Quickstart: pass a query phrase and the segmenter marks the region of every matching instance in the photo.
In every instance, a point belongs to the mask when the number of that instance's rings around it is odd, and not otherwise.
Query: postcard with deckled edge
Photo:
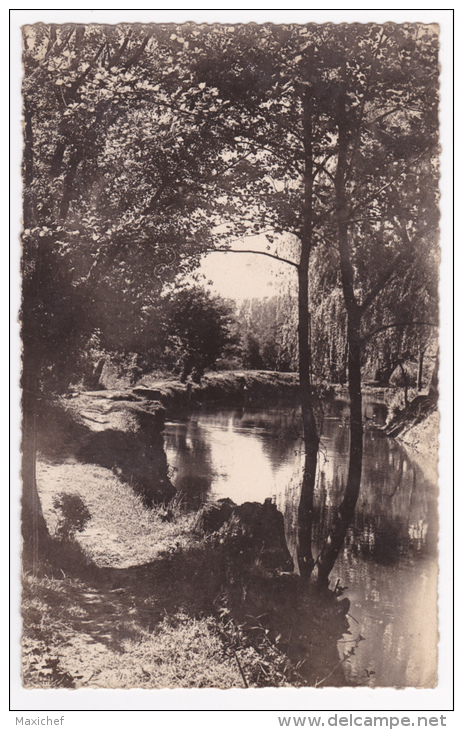
[[[22,433],[22,682],[25,689],[435,688],[438,680],[438,582],[439,282],[441,231],[439,24],[415,22],[358,24],[34,23],[22,26],[23,199],[21,241]]]

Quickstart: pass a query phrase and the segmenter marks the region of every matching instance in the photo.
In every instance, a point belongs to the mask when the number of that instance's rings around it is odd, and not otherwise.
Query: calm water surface
[[[385,403],[364,402],[365,428],[363,474],[355,521],[348,534],[344,548],[332,573],[332,586],[339,581],[351,603],[349,620],[351,635],[345,635],[337,647],[341,658],[360,634],[366,639],[358,644],[353,656],[342,664],[347,684],[375,686],[424,687],[434,686],[436,674],[437,497],[436,478],[432,464],[412,460],[398,443],[378,433],[375,427],[384,423],[387,411]],[[301,422],[297,409],[288,407],[271,410],[241,409],[203,410],[190,413],[187,419],[166,422],[165,447],[173,483],[198,506],[204,499],[229,497],[237,503],[273,498],[285,517],[288,546],[295,555],[295,532],[302,461]],[[339,399],[325,408],[316,494],[315,543],[320,545],[329,528],[333,513],[342,496],[347,476],[349,437],[347,404]]]

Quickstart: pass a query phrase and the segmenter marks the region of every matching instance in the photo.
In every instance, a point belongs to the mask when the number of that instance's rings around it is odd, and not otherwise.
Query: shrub
[[[76,494],[62,493],[53,498],[53,507],[61,512],[55,534],[58,539],[66,539],[71,540],[75,537],[75,533],[83,530],[86,524],[91,518],[91,514],[80,496]]]

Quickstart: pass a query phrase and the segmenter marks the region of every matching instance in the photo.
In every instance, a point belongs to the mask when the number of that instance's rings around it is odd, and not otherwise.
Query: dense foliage
[[[422,363],[423,353],[434,349],[437,323],[438,207],[438,28],[419,24],[349,25],[186,25],[57,26],[40,24],[24,28],[24,98],[23,390],[31,399],[41,388],[65,389],[96,342],[104,352],[141,352],[151,347],[151,335],[171,366],[200,378],[230,343],[228,311],[196,289],[180,291],[178,275],[192,274],[203,252],[228,249],[234,239],[258,234],[267,239],[267,249],[256,253],[274,258],[297,274],[297,285],[286,299],[244,305],[241,310],[243,358],[247,366],[293,367],[296,356],[306,451],[299,509],[299,567],[304,578],[309,578],[315,565],[311,550],[313,499],[320,433],[314,409],[314,374],[348,382],[351,408],[349,472],[337,522],[317,560],[319,575],[326,579],[343,542],[358,496],[362,466],[362,365],[385,383],[393,369],[407,361]],[[161,301],[169,314],[163,326]]]
[[[428,323],[436,324],[437,122],[437,36],[432,26],[244,26],[73,26],[36,25],[24,29],[25,208],[24,217],[24,340],[36,360],[66,378],[70,365],[97,331],[107,351],[131,348],[149,321],[163,283],[196,265],[199,253],[237,236],[259,232],[267,234],[269,254],[299,263],[297,244],[287,254],[279,232],[300,239],[310,222],[312,255],[311,274],[312,341],[314,366],[336,380],[345,377],[345,334],[342,325],[341,281],[336,243],[336,177],[340,156],[339,109],[344,104],[345,163],[342,182],[349,205],[348,217],[350,265],[358,304],[365,314],[362,335],[370,348],[385,349],[383,372],[399,360],[399,349],[423,350],[433,337]],[[266,353],[263,364],[286,368],[294,354],[289,354]],[[307,163],[311,163],[310,192],[307,199]],[[401,326],[402,338],[390,331],[395,322]],[[252,350],[252,324],[247,349]],[[310,155],[307,137],[310,113]]]
[[[180,374],[183,382],[191,375],[198,383],[207,368],[214,368],[218,359],[232,352],[237,340],[234,331],[233,306],[219,297],[214,297],[199,287],[189,287],[178,291],[174,290],[163,298],[153,317],[152,364]]]

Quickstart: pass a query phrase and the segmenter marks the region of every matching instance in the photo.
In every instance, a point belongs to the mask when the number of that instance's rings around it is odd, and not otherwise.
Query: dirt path
[[[89,561],[100,567],[124,568],[149,563],[170,549],[186,546],[193,540],[192,533],[194,515],[185,513],[176,502],[168,509],[163,508],[151,509],[144,506],[140,497],[108,469],[94,465],[72,462],[61,464],[39,461],[37,468],[37,482],[44,513],[50,531],[53,535],[65,520],[65,529],[73,531],[79,512],[87,511],[90,516],[82,531],[75,532],[75,538],[84,551]],[[74,502],[63,503],[63,495],[75,495]],[[57,500],[64,504],[64,515],[62,506],[57,506]]]
[[[209,617],[193,617],[180,610],[172,614],[159,613],[147,598],[143,603],[128,589],[93,586],[76,579],[35,579],[29,576],[24,581],[23,611],[24,623],[23,650],[23,681],[27,687],[118,688],[238,687],[242,686],[242,680],[233,656],[224,646],[215,621]],[[157,589],[153,585],[151,591],[155,595]]]
[[[108,469],[74,462],[56,464],[40,460],[37,469],[37,481],[46,521],[52,534],[63,533],[63,524],[70,535],[85,514],[84,528],[75,532],[75,540],[85,553],[89,566],[83,573],[67,575],[66,563],[59,577],[25,575],[23,585],[23,680],[26,687],[101,687],[108,688],[243,687],[243,681],[233,653],[227,647],[217,620],[210,615],[211,598],[198,589],[198,581],[206,575],[202,559],[196,560],[196,538],[192,532],[195,516],[174,503],[168,508],[148,509],[133,491]],[[243,647],[241,651],[243,664],[256,662],[255,651]],[[185,562],[182,549],[190,547],[191,561]]]

